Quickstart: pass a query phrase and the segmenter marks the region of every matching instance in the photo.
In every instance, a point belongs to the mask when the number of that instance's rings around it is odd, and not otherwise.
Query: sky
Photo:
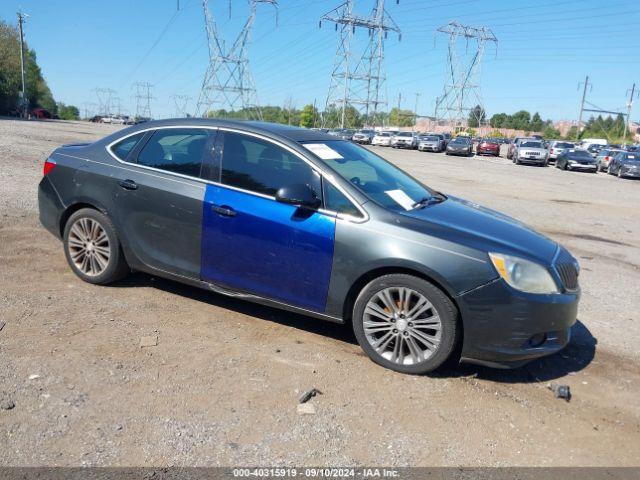
[[[436,28],[455,20],[469,26],[488,26],[498,39],[497,47],[487,46],[482,64],[480,82],[487,115],[524,109],[554,120],[577,120],[582,92],[579,85],[589,74],[591,86],[586,99],[604,110],[625,111],[629,90],[635,81],[640,88],[640,3],[636,0],[399,0],[387,0],[385,9],[402,31],[402,39],[391,33],[384,44],[389,106],[397,106],[400,93],[402,108],[414,109],[417,94],[418,115],[433,115],[436,98],[441,95],[446,78],[447,37],[436,33]],[[209,59],[201,0],[1,0],[0,19],[16,24],[16,12],[20,9],[29,15],[25,28],[26,41],[35,51],[44,75],[56,100],[92,110],[97,102],[95,88],[115,89],[125,111],[135,114],[134,82],[150,82],[153,86],[152,115],[157,118],[175,116],[174,95],[189,95],[188,111],[193,111]],[[277,24],[273,6],[259,4],[248,57],[261,105],[283,105],[289,102],[298,109],[315,100],[320,107],[325,103],[339,36],[331,23],[318,24],[321,16],[341,4],[341,0],[278,0]],[[234,41],[248,13],[247,0],[208,0],[221,36],[228,42]],[[355,0],[355,12],[363,16],[370,14],[374,0]],[[355,31],[356,46],[365,41],[368,32]],[[636,102],[632,120],[640,120],[640,101]]]

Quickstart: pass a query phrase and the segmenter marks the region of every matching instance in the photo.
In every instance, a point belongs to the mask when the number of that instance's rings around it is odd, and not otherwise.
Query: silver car
[[[566,149],[572,149],[576,148],[575,143],[563,141],[556,141],[558,140],[550,142],[549,148],[549,161],[555,161],[559,155],[563,153]]]
[[[375,134],[374,130],[367,129],[363,129],[358,131],[353,135],[352,140],[353,141],[360,144],[370,144]]]
[[[543,142],[539,140],[523,140],[516,146],[513,157],[513,162],[519,165],[524,163],[542,166],[548,166],[548,156],[549,154]]]
[[[408,131],[402,131],[404,132],[399,132],[392,137],[391,146],[395,148],[410,148],[412,149],[417,147],[417,139],[416,135],[412,132]]]
[[[418,137],[418,150],[423,151],[440,152],[444,151],[446,147],[446,143],[444,137],[441,135],[435,134],[430,135],[422,135]]]

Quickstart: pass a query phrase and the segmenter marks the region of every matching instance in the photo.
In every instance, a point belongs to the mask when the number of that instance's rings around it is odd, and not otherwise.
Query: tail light
[[[44,164],[43,169],[43,176],[45,176],[51,172],[55,167],[57,163],[53,160],[49,158],[47,158]]]

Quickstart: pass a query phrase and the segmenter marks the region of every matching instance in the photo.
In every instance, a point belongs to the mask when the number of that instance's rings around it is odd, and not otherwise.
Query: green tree
[[[300,119],[299,126],[309,128],[314,127],[319,118],[318,112],[316,108],[311,104],[306,104],[303,108],[299,115]]]
[[[400,111],[396,106],[390,110],[389,115],[388,123],[391,125],[401,127],[409,127],[414,125],[414,121],[415,115],[413,111],[400,109]]]
[[[481,125],[485,123],[486,119],[486,113],[480,105],[476,105],[469,113],[468,122],[468,126],[474,128],[480,127]]]
[[[538,112],[535,112],[531,120],[529,127],[530,130],[538,132],[542,131],[544,127],[544,123]]]
[[[497,113],[492,116],[489,121],[490,126],[494,128],[508,128],[510,116],[505,113]]]
[[[559,130],[553,127],[552,123],[548,122],[547,123],[542,131],[542,134],[545,139],[558,139],[562,136]]]
[[[508,128],[511,128],[521,130],[527,130],[530,128],[531,116],[529,112],[525,110],[521,110],[510,116],[510,120]]]
[[[79,109],[72,105],[66,105],[61,102],[57,104],[57,108],[58,114],[62,120],[78,120],[80,117]]]

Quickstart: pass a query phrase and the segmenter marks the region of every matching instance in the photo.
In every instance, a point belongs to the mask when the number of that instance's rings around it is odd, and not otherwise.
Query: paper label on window
[[[403,208],[406,210],[411,210],[416,202],[410,198],[404,191],[398,189],[396,190],[384,191],[390,197]]]
[[[343,159],[344,157],[334,150],[325,144],[315,143],[310,143],[308,144],[304,144],[304,147],[319,157],[324,160],[330,160]]]

